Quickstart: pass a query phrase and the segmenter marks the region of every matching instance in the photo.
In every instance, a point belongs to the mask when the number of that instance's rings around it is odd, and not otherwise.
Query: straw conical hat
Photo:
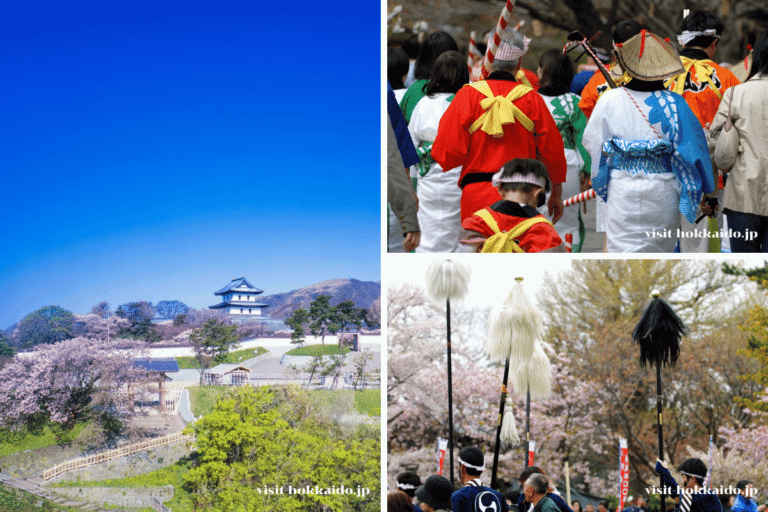
[[[747,78],[751,69],[752,63],[752,52],[744,59],[735,64],[731,69],[732,72],[736,77],[739,81],[743,83]]]
[[[624,42],[618,50],[618,59],[621,66],[629,75],[640,80],[649,81],[664,80],[681,74],[685,72],[678,54],[674,47],[668,42],[645,30]]]

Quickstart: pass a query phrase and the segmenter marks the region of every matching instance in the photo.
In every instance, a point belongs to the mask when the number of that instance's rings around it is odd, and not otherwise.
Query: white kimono
[[[419,200],[418,219],[421,232],[421,241],[415,252],[444,253],[459,251],[459,239],[462,231],[460,213],[461,190],[458,185],[461,166],[443,173],[441,166],[431,158],[431,145],[435,140],[440,119],[447,109],[453,96],[453,93],[437,93],[433,97],[425,96],[418,103],[414,109],[408,127],[421,161],[419,165],[414,166],[417,183],[417,196]]]
[[[571,92],[557,96],[541,95],[554,119],[564,141],[567,169],[566,180],[562,185],[562,198],[566,199],[581,193],[580,180],[580,172],[589,162],[589,157],[582,145],[582,137],[584,128],[586,124],[586,118],[578,105],[579,97]],[[573,248],[580,248],[582,243],[581,234],[586,231],[580,216],[580,206],[575,205],[564,209],[562,217],[554,226],[561,239],[565,241],[567,233],[573,235]],[[537,210],[549,220],[548,206],[544,205]],[[585,170],[589,173],[590,167]]]
[[[681,213],[692,222],[703,192],[710,193],[714,188],[710,159],[703,129],[682,97],[669,91],[639,92],[623,87],[607,91],[597,103],[583,136],[583,144],[592,157],[592,183],[596,193],[606,201],[605,223],[608,252],[674,252]]]

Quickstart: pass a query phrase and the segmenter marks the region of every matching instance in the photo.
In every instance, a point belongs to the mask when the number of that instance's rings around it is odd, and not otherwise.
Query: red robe
[[[526,253],[533,252],[541,252],[559,247],[563,242],[552,225],[544,222],[540,222],[533,225],[515,241]],[[522,221],[532,217],[541,216],[536,210],[528,206],[523,206],[512,201],[502,200],[485,209],[493,216],[502,232],[507,232]],[[486,239],[494,234],[494,230],[479,216],[475,214],[463,220],[462,226],[465,230],[479,234]],[[474,242],[477,240],[469,239],[464,242]]]
[[[470,135],[469,128],[485,112],[480,103],[486,96],[470,86],[464,86],[456,95],[440,121],[436,138],[432,147],[432,156],[445,170],[463,166],[458,185],[462,188],[461,209],[461,220],[502,199],[490,181],[490,176],[501,168],[509,161],[516,158],[532,158],[541,161],[545,166],[553,183],[564,183],[566,176],[566,165],[563,142],[556,125],[542,97],[532,91],[512,103],[534,122],[534,132],[530,132],[519,122],[503,125],[504,136],[495,139],[479,129]],[[504,72],[493,72],[487,81],[493,94],[505,96],[519,83],[511,79],[512,75]],[[475,178],[483,181],[470,183]]]

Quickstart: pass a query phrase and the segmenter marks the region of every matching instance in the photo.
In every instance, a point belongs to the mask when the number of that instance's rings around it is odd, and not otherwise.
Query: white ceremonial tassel
[[[540,315],[534,309],[524,292],[520,283],[516,282],[508,297],[502,305],[493,309],[489,321],[489,336],[485,346],[486,351],[491,359],[503,361],[509,356],[514,367],[530,360],[533,354],[535,340],[543,338],[544,330]]]
[[[527,366],[521,369],[517,376],[515,384],[515,388],[522,396],[530,387],[530,393],[531,399],[546,399],[551,395],[552,389],[552,381],[551,364],[546,354],[543,349],[543,341],[536,344],[533,356]]]
[[[448,299],[454,300],[458,300],[464,297],[467,293],[470,274],[470,269],[460,262],[449,259],[436,260],[428,267],[426,275],[427,293],[430,299],[434,302],[441,305]]]
[[[508,396],[506,400],[506,405],[507,407],[504,413],[501,431],[501,440],[509,444],[515,445],[519,443],[520,439],[517,431],[515,419],[512,411],[513,403],[511,397]]]
[[[428,267],[426,276],[428,296],[439,306],[444,302],[446,309],[446,334],[448,405],[448,442],[449,452],[450,482],[454,483],[453,431],[452,370],[451,347],[451,322],[450,307],[451,299],[462,299],[467,293],[470,271],[466,266],[454,260],[445,259],[443,260],[436,260]]]

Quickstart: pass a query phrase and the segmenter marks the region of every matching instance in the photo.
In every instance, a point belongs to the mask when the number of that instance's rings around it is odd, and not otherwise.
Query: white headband
[[[458,460],[460,464],[464,466],[481,472],[485,470],[485,467],[483,462],[483,466],[475,466],[464,461],[459,457]]]
[[[683,33],[677,36],[678,41],[681,46],[685,46],[692,40],[697,37],[702,36],[714,37],[719,39],[720,35],[717,35],[716,29],[709,29],[704,31],[683,31]]]
[[[522,49],[509,43],[510,42],[501,41],[496,52],[495,58],[504,61],[513,61],[518,60],[527,53],[531,38],[523,37],[524,41],[524,45]]]
[[[521,175],[523,174],[516,173],[511,176],[502,178],[503,168],[492,176],[492,185],[495,187],[499,187],[503,183],[529,183],[537,186],[543,189],[546,188],[546,181],[543,177],[538,177],[533,174]]]
[[[679,472],[682,474],[696,478],[699,478],[703,479],[707,477],[695,474],[682,471]]]
[[[401,489],[408,490],[416,489],[416,486],[415,486],[411,484],[399,483],[398,482],[397,487]]]

